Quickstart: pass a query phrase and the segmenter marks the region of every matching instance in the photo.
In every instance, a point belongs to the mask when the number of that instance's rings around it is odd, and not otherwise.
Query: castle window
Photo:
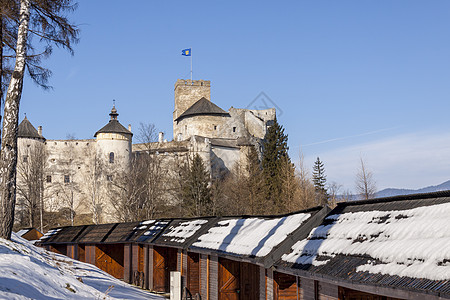
[[[114,152],[110,152],[109,157],[109,163],[114,163]]]
[[[46,180],[47,183],[51,183],[52,181],[52,177],[49,175],[47,175]]]
[[[217,130],[217,127],[218,126],[214,125],[214,130]]]
[[[68,175],[64,175],[64,183],[70,183],[70,176]]]
[[[233,127],[233,132],[236,132],[236,127]]]
[[[110,182],[113,180],[113,176],[111,175],[107,175],[106,177],[107,181],[111,181]]]
[[[28,157],[29,156],[25,155],[23,157],[23,162],[26,162],[24,163],[28,162]]]

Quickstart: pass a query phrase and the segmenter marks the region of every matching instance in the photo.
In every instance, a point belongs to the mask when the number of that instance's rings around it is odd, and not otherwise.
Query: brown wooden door
[[[113,276],[119,279],[123,279],[124,275],[124,250],[122,244],[110,244],[106,245],[98,245],[96,251],[96,257],[95,262],[96,266]]]
[[[240,299],[255,300],[259,299],[259,267],[253,264],[242,262],[240,264]]]
[[[219,272],[218,276],[219,292],[219,300],[239,300],[240,288],[240,266],[239,262],[226,259],[222,258],[219,258]]]
[[[199,254],[197,253],[191,253],[189,252],[187,256],[187,286],[189,290],[193,296],[198,293],[199,295],[200,293],[200,265]]]
[[[294,300],[298,299],[297,296],[298,291],[297,286],[297,282],[296,277],[291,275],[275,272],[274,273],[274,300]]]
[[[170,271],[176,271],[177,265],[177,249],[161,247],[154,247],[154,253],[153,257],[154,261],[153,280],[153,287],[154,291],[163,292],[169,292],[170,276]]]
[[[138,272],[143,272],[144,270],[144,247],[143,245],[139,245],[138,252]]]
[[[78,249],[78,257],[77,259],[82,262],[86,262],[86,256],[85,245],[77,245]]]

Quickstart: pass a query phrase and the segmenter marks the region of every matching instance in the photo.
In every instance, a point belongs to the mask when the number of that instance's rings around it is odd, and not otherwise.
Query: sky
[[[78,9],[68,17],[80,27],[80,42],[74,47],[75,55],[58,48],[44,64],[54,72],[50,82],[54,89],[45,92],[29,80],[25,82],[20,110],[22,119],[25,113],[34,126],[43,125],[43,136],[49,139],[65,139],[69,134],[81,139],[93,138],[93,134],[108,122],[113,98],[119,113],[119,121],[125,126],[131,123],[134,133],[141,123],[152,123],[171,140],[172,136],[173,88],[177,78],[190,78],[190,59],[180,54],[182,49],[193,48],[193,79],[211,80],[211,101],[227,111],[230,107],[249,108],[276,107],[279,120],[289,137],[290,155],[295,162],[302,153],[309,171],[318,156],[324,162],[328,183],[334,182],[353,192],[360,156],[372,172],[378,188],[417,188],[438,184],[450,179],[450,55],[450,0],[391,0],[245,1],[104,1],[80,0]]]

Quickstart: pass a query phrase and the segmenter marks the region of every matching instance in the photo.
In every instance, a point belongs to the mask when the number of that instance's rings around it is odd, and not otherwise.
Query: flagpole
[[[190,72],[191,76],[191,83],[193,78],[192,63],[192,48],[190,48],[191,50],[190,49],[191,53],[190,51],[191,56],[190,54],[191,62],[191,68]]]

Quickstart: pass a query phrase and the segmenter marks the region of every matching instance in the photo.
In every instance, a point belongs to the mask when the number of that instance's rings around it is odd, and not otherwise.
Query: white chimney
[[[38,133],[41,137],[42,135],[42,126],[38,126]]]
[[[164,142],[164,133],[163,132],[159,132],[159,137],[158,141],[161,143]]]
[[[131,124],[128,124],[128,131],[132,132],[131,131]]]

